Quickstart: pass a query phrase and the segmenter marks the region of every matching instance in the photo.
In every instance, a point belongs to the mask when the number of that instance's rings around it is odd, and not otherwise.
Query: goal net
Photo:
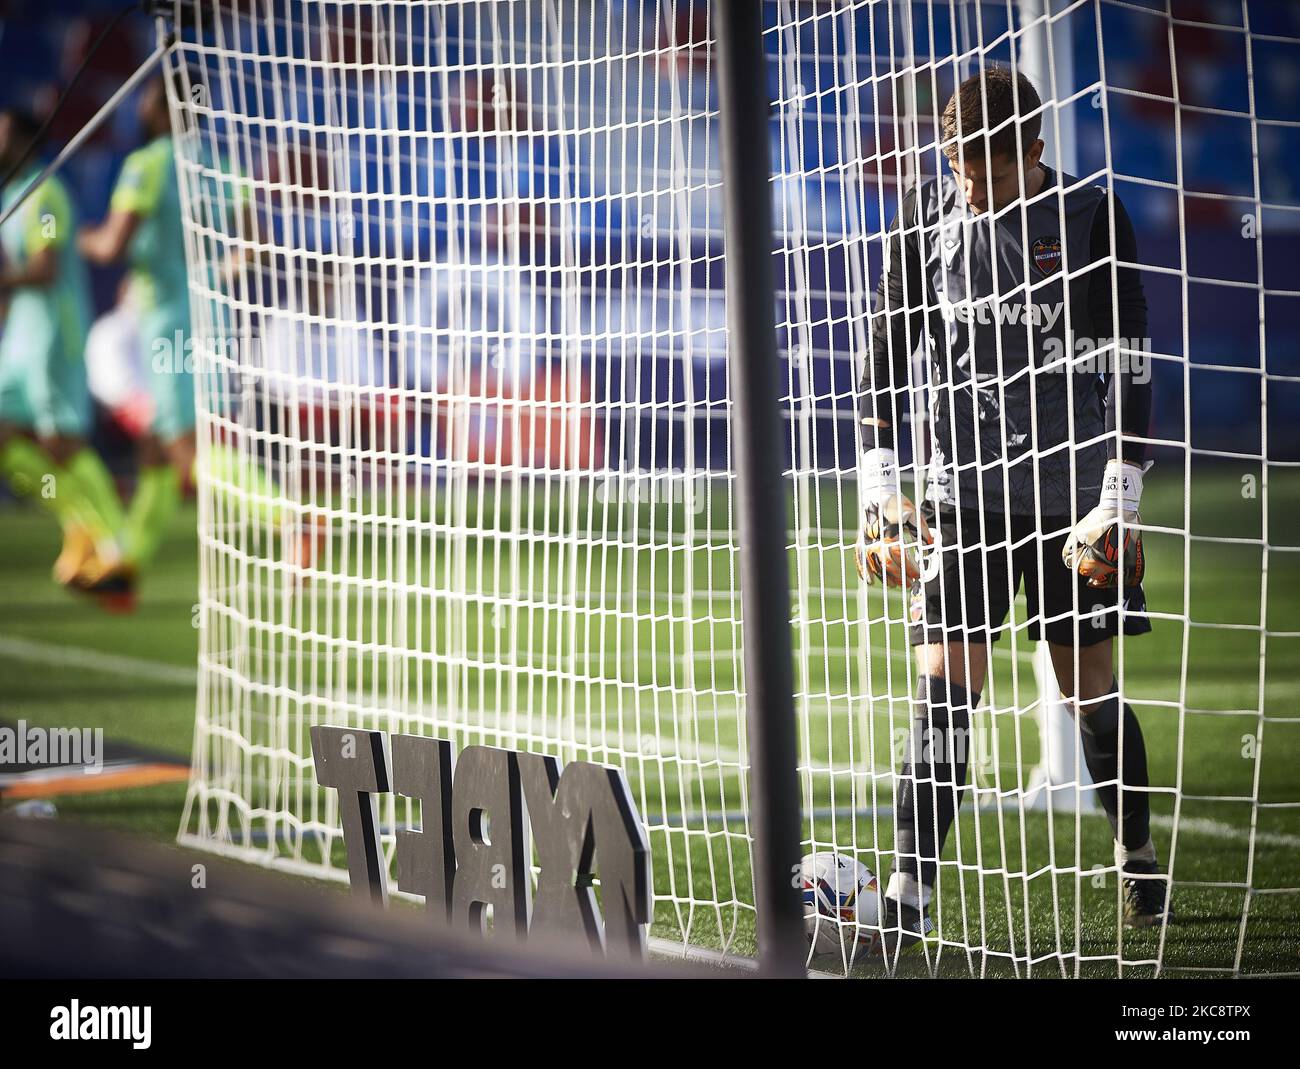
[[[648,834],[653,868],[652,949],[751,960],[755,954],[730,373],[725,307],[716,57],[705,3],[627,0],[404,3],[399,0],[217,0],[189,6],[168,57],[188,250],[199,399],[200,671],[192,775],[180,839],[187,844],[326,879],[347,879],[336,797],[316,784],[308,729],[324,724],[424,735],[615,765],[624,771]],[[989,533],[978,568],[1010,607],[971,726],[970,787],[937,866],[933,938],[888,970],[906,974],[1069,975],[1292,972],[1300,893],[1295,546],[1285,523],[1296,511],[1298,270],[1285,249],[1297,229],[1295,76],[1300,23],[1285,4],[1053,0],[779,1],[765,7],[795,669],[805,849],[852,855],[885,882],[894,867],[898,771],[916,694],[911,592],[860,583],[852,554],[860,525],[858,407],[891,225],[906,190],[953,170],[941,152],[943,108],[962,79],[998,65],[1027,75],[1038,89],[1045,164],[1066,193],[1097,186],[1122,200],[1138,236],[1136,261],[1112,253],[1097,263],[1113,298],[1124,267],[1142,269],[1150,342],[1103,346],[1096,359],[1129,361],[1153,385],[1142,521],[1149,633],[1115,642],[1115,677],[1143,728],[1151,778],[1122,797],[1148,796],[1161,873],[1170,875],[1179,926],[1129,931],[1110,831],[1047,662],[1031,636],[1045,620],[988,563],[1015,547]],[[904,493],[932,497],[936,399],[946,390],[916,337],[896,423]],[[992,404],[985,471],[1014,436],[1032,470],[1055,468],[1062,454],[996,413],[1018,375],[1047,391],[1052,368],[1015,366],[997,342],[968,398]],[[1032,338],[1035,292],[1022,274],[969,314]],[[1023,256],[1074,284],[1064,217]],[[381,796],[381,842],[390,863],[397,829],[420,824],[416,801]],[[872,974],[847,923],[841,953],[809,959],[822,972]],[[1129,618],[1114,594],[1069,613]],[[1034,577],[1064,567],[1027,541]],[[1087,441],[1064,447],[1076,478]]]

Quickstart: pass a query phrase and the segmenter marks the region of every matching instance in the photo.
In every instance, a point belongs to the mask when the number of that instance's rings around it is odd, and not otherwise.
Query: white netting
[[[194,766],[182,841],[317,875],[346,879],[335,798],[315,785],[307,728],[322,723],[429,734],[623,767],[651,837],[657,943],[754,955],[729,388],[716,87],[706,4],[632,0],[408,3],[395,0],[224,0],[202,6],[171,54],[198,356],[202,639]],[[1050,163],[1120,195],[1135,221],[1151,319],[1156,411],[1144,520],[1153,634],[1117,645],[1119,679],[1147,734],[1157,843],[1182,912],[1210,926],[1197,937],[1123,931],[1108,825],[1088,792],[1072,792],[1078,756],[1041,753],[1043,700],[1022,602],[992,655],[985,703],[975,717],[974,787],[940,864],[939,938],[904,969],[1020,974],[1170,970],[1294,972],[1280,948],[1296,921],[1294,729],[1296,625],[1287,599],[1294,558],[1267,521],[1293,487],[1294,430],[1270,431],[1267,405],[1292,405],[1297,367],[1271,350],[1295,323],[1296,271],[1268,260],[1265,235],[1295,230],[1297,196],[1284,160],[1298,125],[1288,86],[1300,25],[1235,1],[1188,19],[1158,3],[830,2],[765,4],[789,476],[797,708],[807,847],[851,853],[883,878],[892,867],[894,776],[914,678],[906,598],[860,585],[850,552],[859,522],[857,400],[886,231],[907,183],[940,173],[938,118],[957,81],[996,62],[1027,70],[1040,87]],[[419,813],[391,795],[380,806],[386,844]],[[1032,771],[1046,757],[1065,807],[1050,819]],[[905,460],[926,455],[920,418],[899,435]],[[909,403],[924,411],[923,362]]]

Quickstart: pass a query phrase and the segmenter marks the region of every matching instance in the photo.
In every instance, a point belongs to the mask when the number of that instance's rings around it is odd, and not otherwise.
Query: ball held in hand
[[[1096,509],[1080,521],[1067,539],[1062,552],[1063,563],[1087,580],[1089,587],[1112,590],[1121,579],[1125,587],[1140,585],[1144,574],[1145,564],[1140,529],[1136,526],[1140,521],[1136,513],[1125,514],[1122,532],[1119,517],[1113,512]]]
[[[860,577],[871,583],[882,579],[890,586],[904,586],[920,576],[919,553],[934,540],[925,518],[907,496],[893,494],[865,508],[862,534],[855,548],[855,559]]]

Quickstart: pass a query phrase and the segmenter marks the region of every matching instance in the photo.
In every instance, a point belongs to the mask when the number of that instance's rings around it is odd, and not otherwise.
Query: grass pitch
[[[1270,472],[1266,512],[1257,469],[1194,471],[1190,504],[1180,478],[1151,479],[1143,505],[1145,522],[1196,535],[1147,533],[1148,599],[1156,630],[1123,646],[1124,686],[1143,724],[1154,784],[1155,837],[1163,860],[1172,859],[1178,922],[1164,934],[1120,932],[1108,826],[1102,817],[1021,812],[1013,797],[1038,755],[1028,641],[1001,642],[993,660],[992,711],[981,714],[975,785],[945,853],[938,914],[941,939],[904,959],[899,972],[918,975],[1149,975],[1158,958],[1168,974],[1300,973],[1300,556],[1300,480],[1286,468]],[[743,803],[738,608],[715,603],[734,580],[732,550],[719,548],[726,517],[705,517],[715,536],[695,546],[577,547],[569,561],[590,584],[616,590],[629,612],[582,612],[582,630],[569,626],[567,655],[579,654],[620,684],[558,691],[550,670],[523,688],[512,673],[508,706],[545,717],[566,704],[586,726],[581,755],[624,765],[650,828],[656,887],[655,936],[750,955],[755,951]],[[195,511],[183,510],[143,589],[139,611],[129,618],[108,618],[52,586],[47,574],[58,540],[46,516],[18,506],[0,511],[0,695],[0,717],[36,724],[103,727],[105,734],[185,754],[191,747],[198,634]],[[791,563],[804,596],[795,606],[806,835],[820,849],[853,850],[874,872],[888,872],[896,733],[906,721],[907,653],[900,626],[886,625],[878,592],[865,597],[844,557],[840,498],[824,486],[802,500],[804,537]],[[502,694],[500,628],[489,615],[503,598],[501,561],[471,547],[467,554],[432,553],[408,583],[439,585],[454,565],[473,596],[457,608],[415,602],[429,624],[424,642],[431,693],[483,710]],[[163,787],[56,799],[62,814],[172,841],[179,825],[184,788]],[[503,630],[539,664],[560,665],[566,636],[547,598],[524,599]],[[517,556],[530,591],[547,593],[554,539],[540,539]],[[677,699],[685,684],[711,696],[684,708]],[[382,694],[381,670],[355,681]],[[813,967],[843,972],[844,960],[818,958]],[[881,971],[855,963],[854,974]]]

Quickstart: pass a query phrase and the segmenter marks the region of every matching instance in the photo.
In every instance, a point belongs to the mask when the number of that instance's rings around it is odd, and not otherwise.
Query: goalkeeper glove
[[[854,550],[858,575],[872,585],[881,578],[890,586],[903,586],[919,576],[918,553],[933,541],[928,524],[910,499],[895,491],[898,484],[896,456],[894,450],[876,447],[865,453],[860,480],[860,497],[863,509],[862,530]]]
[[[1065,565],[1087,580],[1090,588],[1113,589],[1122,572],[1123,586],[1136,586],[1141,582],[1145,566],[1138,513],[1144,473],[1151,465],[1142,466],[1110,459],[1107,464],[1099,503],[1074,526],[1062,549],[1062,558]]]

